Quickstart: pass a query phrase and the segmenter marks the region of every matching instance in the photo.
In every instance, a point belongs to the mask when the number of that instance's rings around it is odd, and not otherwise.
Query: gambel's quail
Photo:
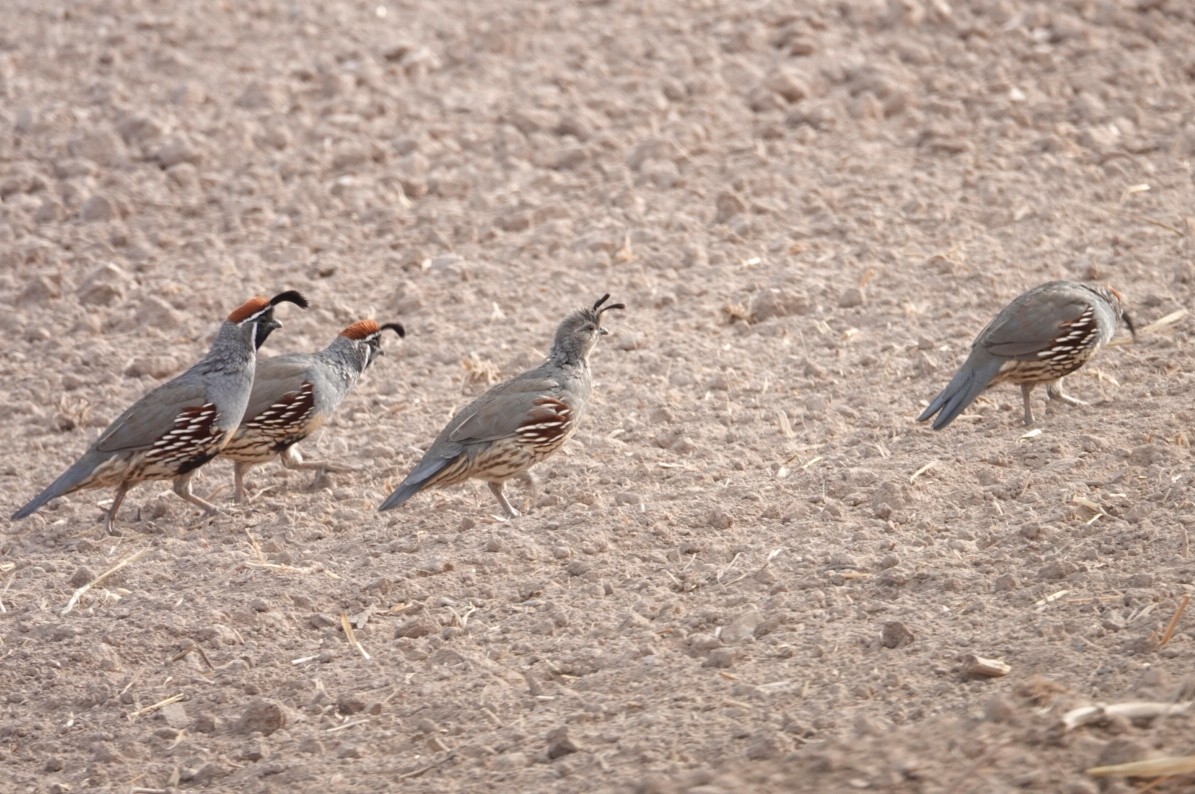
[[[1080,367],[1113,337],[1122,321],[1135,337],[1134,325],[1122,305],[1122,296],[1113,289],[1100,285],[1055,280],[1035,288],[1019,296],[1001,311],[980,333],[972,344],[970,354],[948,385],[917,419],[924,422],[937,415],[932,425],[934,431],[946,427],[985,389],[1004,382],[1020,384],[1024,403],[1024,424],[1034,424],[1030,396],[1035,384],[1047,383],[1047,396],[1074,405],[1086,404],[1062,392],[1062,378]]]
[[[608,294],[597,300],[593,306],[571,313],[558,327],[550,354],[542,365],[493,387],[455,415],[397,489],[380,505],[379,510],[395,509],[426,487],[454,485],[471,478],[484,479],[507,515],[512,518],[518,515],[503,493],[504,481],[516,476],[533,486],[528,469],[558,450],[576,430],[590,399],[593,383],[587,359],[599,336],[608,333],[601,325],[601,315],[607,311],[626,308],[620,303],[605,305]]]
[[[379,324],[372,320],[362,320],[346,327],[325,349],[315,354],[291,353],[258,360],[249,404],[239,428],[220,454],[235,462],[236,502],[245,501],[244,477],[251,467],[280,456],[283,466],[293,469],[321,469],[327,471],[343,471],[347,469],[316,461],[304,461],[295,445],[312,434],[326,423],[375,357],[383,354],[380,338],[384,330],[393,330],[401,337],[405,336],[403,325],[396,323]]]
[[[255,296],[231,313],[220,328],[207,355],[182,374],[150,391],[120,415],[76,462],[38,496],[12,515],[13,520],[27,517],[55,498],[85,488],[116,487],[116,495],[104,521],[109,532],[126,493],[132,486],[147,480],[172,479],[175,493],[211,514],[216,508],[191,492],[191,479],[198,468],[215,457],[239,425],[246,408],[253,383],[256,350],[280,324],[273,316],[276,305],[287,301],[306,309],[308,301],[296,291],[285,291],[271,298]]]

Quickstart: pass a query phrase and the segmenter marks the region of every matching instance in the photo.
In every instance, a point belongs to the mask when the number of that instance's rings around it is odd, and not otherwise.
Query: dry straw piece
[[[78,588],[69,600],[66,606],[59,612],[64,616],[72,611],[77,604],[80,598],[111,575],[138,560],[149,551],[147,547],[127,557],[89,582]]]
[[[168,705],[181,701],[185,699],[185,694],[179,693],[156,703],[142,708],[128,714],[128,719],[131,721],[138,717],[158,710]]]
[[[1131,701],[1115,704],[1078,707],[1063,714],[1061,724],[1066,731],[1094,723],[1102,723],[1116,717],[1123,717],[1134,721],[1151,720],[1158,717],[1182,715],[1190,710],[1195,700],[1181,703],[1172,703],[1148,701]]]
[[[347,613],[340,613],[341,624],[347,638],[366,661],[372,659],[357,638],[351,622]]]
[[[963,672],[968,676],[993,678],[1007,675],[1011,670],[1011,666],[1001,659],[990,659],[971,654],[964,659]]]
[[[1094,777],[1166,777],[1180,775],[1195,774],[1195,755],[1190,756],[1167,757],[1107,766],[1088,768],[1085,773]]]
[[[909,478],[909,482],[912,483],[923,474],[928,471],[939,463],[939,459],[933,459],[915,471]]]
[[[1188,313],[1187,309],[1179,309],[1156,320],[1137,330],[1137,335],[1156,333],[1176,324],[1185,318]],[[1129,344],[1133,341],[1132,337],[1120,336],[1109,341],[1106,347],[1111,347]]]
[[[1158,647],[1164,647],[1170,640],[1173,636],[1182,617],[1190,601],[1190,595],[1184,595],[1158,643]]]

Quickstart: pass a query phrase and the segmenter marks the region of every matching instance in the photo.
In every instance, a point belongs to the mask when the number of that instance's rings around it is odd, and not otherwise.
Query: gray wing
[[[297,392],[308,378],[308,371],[312,364],[312,357],[306,354],[290,354],[257,360],[252,392],[244,416],[246,420],[256,417],[276,403],[288,393]]]
[[[195,409],[211,401],[205,384],[194,380],[182,380],[176,379],[160,386],[146,394],[132,405],[105,430],[92,446],[90,450],[111,453],[149,446],[172,427],[181,413],[188,409]]]
[[[1066,300],[1052,300],[1048,310],[1033,311],[1024,309],[1015,302],[1000,313],[980,335],[989,334],[983,347],[993,355],[1008,358],[1036,357],[1037,353],[1050,347],[1064,329],[1079,319],[1084,313],[1092,310],[1091,303],[1079,296]]]
[[[513,435],[519,427],[537,409],[536,400],[559,392],[561,385],[557,379],[549,377],[522,377],[501,384],[483,395],[457,414],[442,433],[440,439],[463,445],[491,441]]]

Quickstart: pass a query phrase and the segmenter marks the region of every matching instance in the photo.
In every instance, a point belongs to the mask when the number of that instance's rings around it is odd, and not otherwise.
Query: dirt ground
[[[805,3],[692,0],[404,0],[189,3],[8,0],[0,30],[0,395],[0,479],[7,515],[49,483],[135,398],[201,356],[221,319],[252,294],[299,288],[314,303],[307,313],[287,305],[263,353],[317,349],[362,316],[407,325],[305,454],[361,468],[313,479],[272,465],[253,470],[251,503],[232,506],[232,466],[216,460],[195,481],[224,511],[208,520],[156,482],[132,490],[110,536],[100,521],[111,492],[79,492],[0,530],[0,775],[10,791],[629,792],[1128,792],[1148,782],[1091,777],[1089,767],[1195,752],[1195,710],[1150,719],[1117,714],[1065,729],[1062,715],[1083,705],[1195,701],[1195,607],[1166,629],[1195,586],[1190,320],[1167,321],[1105,352],[1067,383],[1088,407],[1038,407],[1040,435],[1026,435],[1017,388],[995,388],[942,433],[914,422],[990,317],[1017,293],[1051,278],[1100,279],[1120,288],[1141,327],[1192,304],[1195,219],[1195,6],[1184,0],[814,0]],[[528,514],[508,522],[481,483],[421,494],[394,514],[375,511],[453,411],[492,382],[538,362],[560,318],[607,292],[627,304],[594,354],[595,402],[567,450],[539,467],[540,496]],[[972,675],[971,655],[1007,663],[1003,677]],[[1191,791],[1192,775],[1160,781],[1151,792]]]

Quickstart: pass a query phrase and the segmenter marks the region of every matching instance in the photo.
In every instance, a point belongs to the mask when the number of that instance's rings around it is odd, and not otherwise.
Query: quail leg
[[[1032,383],[1021,384],[1024,408],[1024,426],[1032,426],[1035,422],[1031,405],[1031,394],[1033,389],[1036,384]]]
[[[114,520],[121,504],[129,487],[126,483],[121,483],[118,487],[111,506],[106,514],[105,521],[105,531],[109,534],[114,534]]]
[[[529,510],[533,507],[538,498],[538,488],[536,480],[530,471],[525,471],[516,476],[518,480],[522,483],[527,493],[525,504]]]
[[[237,504],[244,504],[247,498],[245,484],[245,476],[253,464],[244,462],[237,461],[234,466],[235,493],[234,499]]]
[[[299,470],[320,470],[333,473],[347,473],[361,470],[355,467],[319,461],[305,461],[296,447],[292,446],[287,448],[279,455],[284,468]]]
[[[326,487],[328,483],[327,474],[332,473],[346,473],[360,471],[357,467],[346,466],[320,461],[305,461],[296,447],[292,446],[286,448],[280,455],[281,463],[285,468],[295,470],[313,470],[317,472],[309,487],[312,492],[322,487]]]
[[[492,481],[488,483],[489,488],[501,505],[509,518],[517,518],[520,514],[512,507],[504,493],[504,481]]]
[[[1088,403],[1077,398],[1075,398],[1063,392],[1062,387],[1062,377],[1054,381],[1047,386],[1047,396],[1051,399],[1056,399],[1073,406],[1086,406]]]
[[[212,504],[193,494],[191,488],[191,481],[196,470],[192,471],[174,478],[173,483],[173,489],[176,494],[185,500],[204,509],[206,515],[212,515],[218,513],[218,509]]]

